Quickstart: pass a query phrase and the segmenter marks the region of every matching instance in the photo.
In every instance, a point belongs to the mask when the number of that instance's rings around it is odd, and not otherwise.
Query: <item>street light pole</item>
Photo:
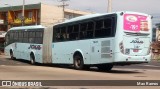
[[[22,11],[22,20],[21,18],[22,22],[22,26],[24,26],[25,14],[24,12],[25,8],[25,0],[23,0],[23,4]]]
[[[112,12],[112,0],[108,0],[108,7],[107,11],[108,13]]]
[[[58,6],[62,7],[63,13],[63,22],[65,19],[65,7],[69,5],[64,2],[68,1],[70,0],[58,0],[59,2],[63,2],[61,3],[63,4]]]

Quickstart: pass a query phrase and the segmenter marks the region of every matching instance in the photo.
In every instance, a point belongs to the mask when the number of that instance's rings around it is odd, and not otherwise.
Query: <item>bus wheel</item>
[[[35,64],[35,57],[33,53],[31,53],[30,56],[30,62],[32,65]]]
[[[81,55],[77,54],[74,56],[74,68],[78,70],[79,70],[83,69],[84,65],[83,59]]]
[[[13,54],[13,52],[14,51],[10,50],[10,56],[12,60],[16,59]]]
[[[99,70],[105,71],[109,71],[113,68],[113,64],[102,64],[104,65],[99,65],[97,66]]]

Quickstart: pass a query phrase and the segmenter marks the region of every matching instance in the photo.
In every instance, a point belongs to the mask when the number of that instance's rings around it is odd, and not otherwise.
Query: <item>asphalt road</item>
[[[11,60],[7,57],[2,55],[0,55],[0,80],[137,80],[135,81],[144,80],[160,80],[160,76],[159,78],[160,72],[160,62],[154,61],[144,64],[140,64],[125,66],[115,66],[110,72],[102,71],[96,70],[98,69],[94,67],[89,70],[74,70],[72,67],[68,66],[47,65],[37,64],[39,65],[32,65],[27,61]],[[98,88],[93,87],[91,88],[96,89],[106,89],[108,86],[104,87],[100,87],[102,88],[96,87]],[[149,89],[152,87],[144,87],[146,88],[141,87],[140,89]],[[67,89],[69,88],[60,87],[63,89]],[[89,88],[87,87],[82,87],[79,89],[84,88]],[[135,88],[128,87],[129,89],[133,89]],[[122,89],[127,89],[127,87],[125,87]],[[136,86],[137,88],[138,89],[140,88]],[[115,88],[113,87],[113,89],[117,89]],[[47,88],[45,89],[49,89],[51,88]],[[71,87],[74,89],[76,88]]]
[[[68,66],[64,66],[50,65],[45,65],[41,64],[31,65],[29,61],[21,60],[15,59],[17,60],[10,60],[10,57],[2,55],[0,55],[0,66],[45,66],[45,67],[49,66],[53,67],[51,66],[56,67],[70,68],[72,68]],[[152,61],[148,63],[138,64],[131,65],[121,66],[114,66],[113,71],[115,68],[119,68],[128,69],[126,68],[133,69],[149,69],[160,70],[160,61],[158,61],[152,60]],[[94,68],[91,68],[91,71],[99,71]]]

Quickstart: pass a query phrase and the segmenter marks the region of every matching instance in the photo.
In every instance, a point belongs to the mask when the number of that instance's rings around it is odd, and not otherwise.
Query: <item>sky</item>
[[[141,12],[153,15],[156,20],[160,22],[159,19],[160,21],[160,10],[159,8],[160,0],[112,0],[112,10],[113,12],[120,11],[132,11]],[[107,11],[108,0],[70,0],[65,3],[69,4],[70,5],[66,7],[66,8],[78,10],[94,12],[99,13],[106,13]],[[59,5],[61,4],[60,0],[25,0],[25,3],[28,4],[38,3],[40,2],[46,4],[55,5]],[[22,5],[23,0],[0,0],[0,7],[8,6],[4,4],[7,4],[13,6],[18,5]],[[159,20],[156,19],[158,18]]]
[[[160,4],[160,0],[112,0],[112,10],[115,11],[133,11],[142,12],[150,14],[155,14],[160,13],[159,4]],[[67,3],[70,5],[66,8],[69,8],[79,10],[90,11],[99,13],[103,13],[107,12],[107,10],[108,0],[70,0],[65,3]],[[25,0],[26,4],[37,3],[41,2],[47,4],[55,5],[59,5],[62,3],[58,2],[61,0]],[[14,5],[12,6],[17,5],[21,5],[23,0],[0,0],[0,7],[5,6],[7,6],[4,4]]]

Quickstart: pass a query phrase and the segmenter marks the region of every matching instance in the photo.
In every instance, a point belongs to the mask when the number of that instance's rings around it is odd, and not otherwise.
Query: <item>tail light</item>
[[[121,53],[125,54],[124,53],[124,49],[123,42],[120,42],[119,46]]]

